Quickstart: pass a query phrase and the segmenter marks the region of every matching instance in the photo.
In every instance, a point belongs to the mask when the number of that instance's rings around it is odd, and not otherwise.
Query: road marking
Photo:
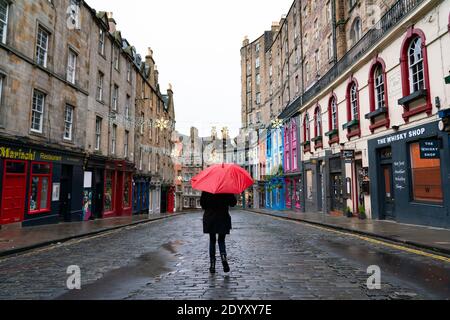
[[[450,258],[436,254],[431,253],[416,249],[411,248],[401,245],[394,244],[365,236],[360,235],[350,232],[345,232],[326,227],[315,225],[306,221],[299,221],[288,219],[281,217],[268,215],[275,219],[285,221],[289,221],[305,226],[305,225],[320,230],[327,231],[342,235],[354,237],[364,241],[383,246],[418,255],[450,263]],[[259,213],[251,212],[257,214]]]

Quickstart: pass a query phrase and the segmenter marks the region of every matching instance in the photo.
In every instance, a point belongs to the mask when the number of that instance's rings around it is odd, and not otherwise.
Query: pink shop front
[[[304,211],[304,207],[302,199],[303,191],[303,180],[301,175],[294,175],[290,176],[285,176],[285,182],[286,190],[285,194],[286,210],[292,210],[302,212]]]

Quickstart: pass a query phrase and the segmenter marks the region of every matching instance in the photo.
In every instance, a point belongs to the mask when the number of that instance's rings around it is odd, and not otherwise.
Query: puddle
[[[384,252],[375,247],[371,249],[365,246],[361,246],[354,244],[350,246],[342,243],[326,240],[320,240],[320,247],[328,247],[330,252],[341,256],[365,266],[376,265],[380,267],[382,272],[388,276],[393,276],[393,279],[398,279],[402,280],[410,286],[424,292],[433,299],[450,299],[450,268],[443,267],[433,264],[429,264],[419,261],[413,261],[410,259],[394,253]]]
[[[60,296],[57,300],[119,300],[127,298],[130,293],[146,285],[152,279],[157,277],[175,271],[169,267],[169,263],[175,260],[174,256],[177,252],[177,247],[183,244],[180,240],[161,245],[161,249],[155,252],[146,253],[141,256],[128,265],[108,272],[100,279],[90,284],[82,286],[82,290],[72,290]]]

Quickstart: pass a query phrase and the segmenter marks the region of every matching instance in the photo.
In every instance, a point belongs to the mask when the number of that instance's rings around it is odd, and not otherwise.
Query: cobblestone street
[[[216,275],[209,275],[208,236],[202,234],[202,217],[200,213],[189,214],[123,229],[34,251],[0,260],[0,299],[438,299],[450,299],[450,263],[388,247],[349,235],[294,222],[242,211],[232,211],[234,231],[227,239],[228,252],[232,273],[225,275],[218,264]],[[68,291],[66,287],[67,269],[71,265],[78,265],[81,269],[82,290]],[[367,290],[367,267],[377,264],[381,269],[382,290]]]

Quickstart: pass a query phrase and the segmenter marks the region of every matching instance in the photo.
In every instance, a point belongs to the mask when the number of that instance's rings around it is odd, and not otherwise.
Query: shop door
[[[72,174],[73,169],[72,166],[62,165],[62,171],[60,183],[61,183],[60,198],[60,221],[71,222],[71,200],[72,186],[71,182]]]
[[[0,213],[0,224],[8,224],[23,221],[25,207],[26,189],[26,173],[27,163],[24,161],[11,161],[5,160],[4,178],[2,188],[2,205]]]
[[[317,196],[317,201],[318,207],[317,207],[319,212],[322,212],[323,208],[323,172],[322,161],[320,161],[318,167],[318,177]]]
[[[103,206],[104,183],[103,171],[104,170],[96,170],[95,176],[94,195],[94,214],[95,218],[102,218]]]
[[[382,175],[381,193],[382,205],[382,216],[387,220],[395,220],[395,200],[393,190],[392,168],[391,164],[381,165]]]
[[[343,182],[342,173],[333,173],[329,176],[331,176],[331,211],[338,211],[342,212],[343,210],[344,205],[343,192]]]

